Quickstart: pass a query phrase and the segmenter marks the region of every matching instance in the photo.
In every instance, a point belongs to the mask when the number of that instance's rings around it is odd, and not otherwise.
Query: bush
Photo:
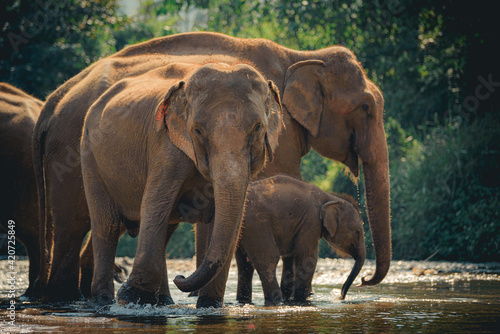
[[[499,116],[494,114],[487,114],[485,118],[477,119],[469,124],[452,123],[443,127],[436,127],[425,139],[422,147],[415,147],[407,153],[405,160],[400,162],[398,168],[392,169],[392,210],[394,258],[423,259],[437,251],[436,259],[480,261],[491,261],[500,259],[500,177],[498,173],[500,162],[500,147],[498,139],[500,135]]]
[[[174,233],[167,247],[167,258],[190,258],[194,256],[195,252],[193,224],[181,223]],[[133,238],[126,234],[120,239],[118,246],[116,256],[123,256],[134,257],[137,246],[137,238]]]

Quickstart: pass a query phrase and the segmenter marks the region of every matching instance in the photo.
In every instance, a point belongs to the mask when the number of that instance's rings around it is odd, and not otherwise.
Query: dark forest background
[[[385,123],[390,156],[393,259],[425,259],[431,256],[436,260],[495,261],[500,260],[500,141],[499,112],[500,80],[496,10],[484,2],[462,2],[447,0],[336,1],[330,0],[285,1],[281,0],[219,0],[177,1],[143,0],[136,12],[127,14],[119,8],[128,1],[103,1],[51,0],[41,1],[3,0],[0,15],[0,81],[8,82],[43,100],[62,83],[92,63],[129,45],[157,37],[188,31],[215,31],[246,38],[267,38],[292,49],[311,50],[338,44],[350,48],[357,56],[367,74],[383,91],[385,99]],[[350,194],[359,200],[366,223],[362,178],[354,182],[341,165],[311,152],[301,161],[304,180],[317,184],[324,190]],[[167,248],[170,257],[190,257],[194,255],[194,239],[191,225],[181,225]],[[126,236],[120,242],[118,255],[134,256],[136,240]],[[325,243],[321,243],[320,257],[336,256]],[[365,224],[369,254],[373,255],[368,224]]]

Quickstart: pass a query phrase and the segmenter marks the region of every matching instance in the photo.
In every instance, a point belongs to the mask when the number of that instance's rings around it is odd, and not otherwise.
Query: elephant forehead
[[[260,94],[267,92],[267,83],[260,73],[250,66],[240,64],[232,66],[225,64],[211,64],[203,66],[191,76],[187,84],[194,89],[207,89],[214,93],[218,89],[228,89],[239,94],[248,94],[252,91],[257,90]]]
[[[260,120],[264,120],[265,108],[265,98],[260,94],[256,92],[251,92],[247,94],[239,94],[229,89],[225,89],[214,93],[198,94],[191,102],[194,111],[193,115],[195,120],[208,122],[217,118],[219,121],[225,119],[233,119],[239,123],[251,123]]]
[[[260,96],[262,100],[267,94],[267,85],[264,81],[256,80],[240,75],[221,74],[208,77],[201,80],[194,81],[190,80],[188,84],[188,94],[195,95],[202,93],[207,93],[216,99],[225,97],[231,93],[239,97],[250,97],[254,95]]]
[[[211,127],[213,130],[214,135],[220,134],[227,135],[234,131],[233,135],[235,140],[240,133],[247,134],[261,118],[258,113],[249,112],[243,103],[231,103],[216,109],[213,114],[213,122]]]

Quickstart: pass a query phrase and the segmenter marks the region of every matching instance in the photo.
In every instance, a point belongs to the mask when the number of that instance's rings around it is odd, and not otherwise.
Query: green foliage
[[[172,237],[172,242],[169,242],[167,249],[167,258],[190,258],[195,255],[194,236],[194,229],[192,224],[186,223],[181,223],[177,229]]]
[[[193,257],[195,253],[193,225],[186,223],[180,223],[167,247],[166,253],[168,258],[189,258]],[[120,239],[117,249],[116,256],[123,256],[134,257],[137,246],[137,238],[133,238],[126,234]]]
[[[487,114],[485,118],[477,119],[470,124],[462,125],[451,123],[446,126],[434,128],[426,138],[422,146],[413,148],[420,153],[401,163],[392,173],[392,205],[394,258],[422,259],[437,251],[436,259],[480,261],[491,261],[498,260],[500,247],[500,177],[497,172],[500,165],[500,145],[497,139],[500,135],[499,121],[500,117],[496,114]]]
[[[113,31],[113,35],[116,41],[116,48],[119,50],[126,46],[149,40],[153,38],[174,34],[180,32],[174,27],[178,19],[175,15],[169,14],[169,12],[162,9],[163,7],[158,6],[156,2],[151,0],[141,1],[141,6],[139,10],[139,14],[129,19],[129,23],[121,29],[116,29]]]
[[[120,238],[117,248],[116,255],[116,256],[121,257],[127,256],[130,257],[134,257],[136,252],[137,244],[138,239],[130,237],[127,233]]]
[[[283,0],[273,1],[216,0],[210,2],[210,6],[208,30],[217,31],[240,37],[261,37],[270,39],[287,47],[303,50],[318,49],[338,44],[350,48],[357,56],[367,71],[369,77],[381,87],[385,96],[388,116],[397,117],[405,127],[424,124],[429,121],[433,121],[436,114],[442,119],[445,110],[455,101],[460,90],[458,77],[464,64],[464,36],[453,34],[442,36],[443,25],[447,22],[437,10],[442,8],[424,2],[419,4],[412,1],[354,1],[348,2],[336,0],[287,1]]]
[[[74,0],[58,1],[53,0],[45,1],[33,1],[7,0],[2,2],[1,18],[0,51],[0,81],[8,82],[43,100],[51,92],[59,85],[76,74],[96,60],[116,51],[112,34],[112,29],[118,28],[125,22],[124,18],[117,16],[116,11],[116,0],[106,1],[78,1]]]
[[[303,180],[307,182],[313,183],[320,186],[318,183],[326,179],[327,179],[327,174],[331,167],[332,163],[330,160],[320,155],[312,148],[309,153],[301,160],[300,170]],[[328,184],[326,187],[328,188]]]
[[[479,98],[477,89],[484,79],[500,80],[492,65],[496,61],[495,10],[486,6],[474,6],[449,0],[413,0],[381,1],[312,0],[302,1],[266,0],[142,0],[138,15],[128,19],[117,14],[117,1],[50,0],[33,2],[18,0],[7,0],[2,3],[0,45],[0,81],[7,81],[42,99],[60,84],[96,60],[129,45],[153,38],[190,30],[210,30],[247,38],[267,38],[289,48],[304,50],[318,49],[337,44],[348,47],[356,54],[367,74],[383,91],[385,102],[385,124],[390,160],[394,259],[423,259],[438,250],[437,259],[482,261],[499,259],[500,237],[499,196],[500,184],[498,175],[499,165],[498,117],[492,114],[498,111],[498,87],[479,93],[490,93],[487,98]],[[340,163],[330,161],[313,150],[302,159],[301,170],[304,180],[314,183],[324,190],[349,194],[359,200],[363,221],[367,222],[362,171],[358,180],[354,180]],[[169,244],[169,257],[185,257],[194,255],[193,234],[189,225],[181,224]],[[126,236],[120,242],[118,254],[134,255],[136,240]],[[370,229],[364,224],[369,257],[373,257]],[[320,245],[320,256],[336,256],[323,241]],[[201,11],[188,25],[183,21],[196,10]]]

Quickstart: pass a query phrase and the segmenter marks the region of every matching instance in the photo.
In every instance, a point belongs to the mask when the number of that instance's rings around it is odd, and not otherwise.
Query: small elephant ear
[[[192,160],[196,163],[196,159],[193,144],[187,128],[188,113],[187,106],[188,104],[184,88],[185,82],[181,81],[172,86],[165,95],[162,101],[157,107],[156,116],[156,131],[159,131],[165,128],[172,143],[186,154]]]
[[[305,60],[294,64],[288,68],[285,78],[283,103],[290,114],[296,120],[310,132],[313,137],[317,137],[319,131],[324,101],[320,76],[320,69],[326,66],[324,62],[320,60]]]
[[[339,222],[339,212],[342,206],[342,202],[338,200],[330,201],[322,205],[320,212],[320,219],[324,228],[328,231],[329,235],[333,238],[338,230]]]
[[[268,126],[267,131],[265,137],[266,148],[268,155],[269,162],[273,160],[274,152],[278,144],[279,137],[283,128],[285,127],[283,121],[282,106],[280,97],[279,90],[272,80],[268,81],[269,92],[266,104],[266,115],[268,119]]]

